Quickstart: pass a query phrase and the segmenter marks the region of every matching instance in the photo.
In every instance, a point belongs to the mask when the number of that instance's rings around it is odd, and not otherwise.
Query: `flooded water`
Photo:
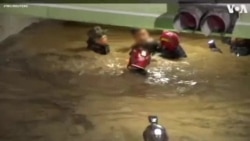
[[[126,67],[128,59],[129,46],[134,43],[127,28],[107,27],[112,54],[105,56],[99,55],[85,49],[86,31],[91,25],[71,23],[64,23],[56,21],[47,21],[40,23],[34,24],[17,35],[11,37],[4,41],[0,45],[0,141],[137,141],[142,140],[142,132],[147,125],[147,116],[153,114],[158,116],[161,124],[167,128],[171,141],[250,141],[250,57],[237,57],[229,53],[229,48],[217,40],[218,46],[223,50],[223,54],[212,52],[207,47],[207,39],[197,35],[181,35],[182,44],[188,55],[187,59],[173,61],[154,56],[149,68],[149,76],[145,77],[127,72]],[[156,32],[154,37],[158,38]]]

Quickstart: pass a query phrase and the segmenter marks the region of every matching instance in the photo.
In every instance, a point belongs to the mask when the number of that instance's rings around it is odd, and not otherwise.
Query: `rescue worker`
[[[107,30],[102,29],[100,26],[95,26],[95,27],[89,30],[87,34],[88,36],[87,44],[87,48],[94,51],[95,52],[100,54],[105,55],[109,53],[110,53],[110,48],[108,42],[108,38],[106,34]]]
[[[187,57],[187,56],[184,50],[180,45],[179,37],[176,33],[169,31],[163,31],[160,37],[160,44],[162,52],[162,56],[165,58],[174,59],[180,58],[184,58]]]
[[[129,56],[130,58],[127,67],[130,71],[141,74],[146,75],[147,75],[146,67],[150,64],[151,58],[151,54],[154,54],[156,49],[159,45],[156,41],[152,38],[147,30],[142,28],[133,28],[131,31],[134,41],[134,43],[131,47],[131,51],[129,52]]]
[[[158,117],[156,116],[148,116],[148,119],[150,123],[151,124],[147,126],[143,133],[143,137],[144,141],[168,141],[169,139],[165,128],[162,126],[158,124]]]

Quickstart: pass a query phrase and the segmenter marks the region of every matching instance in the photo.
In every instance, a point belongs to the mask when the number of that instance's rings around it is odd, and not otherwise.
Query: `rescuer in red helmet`
[[[163,31],[160,37],[160,46],[162,51],[162,55],[163,57],[173,59],[187,57],[187,56],[184,50],[183,49],[180,45],[179,37],[176,33],[169,31]]]

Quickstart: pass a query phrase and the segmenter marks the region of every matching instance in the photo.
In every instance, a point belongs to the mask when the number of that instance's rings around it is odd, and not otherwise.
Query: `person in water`
[[[163,31],[160,38],[160,42],[157,41],[152,38],[147,30],[142,28],[135,28],[131,30],[131,33],[135,41],[135,42],[132,47],[132,49],[139,46],[137,45],[139,44],[151,52],[152,54],[157,53],[161,53],[161,55],[162,57],[170,59],[183,58],[187,57],[187,56],[184,50],[180,45],[179,40],[179,36],[173,32],[167,31]]]
[[[176,33],[169,31],[163,31],[160,37],[160,44],[162,52],[162,56],[165,58],[172,59],[184,58],[187,57],[187,56],[184,50],[181,46],[180,44],[179,37]]]
[[[246,56],[250,54],[250,39],[234,39],[230,42],[229,46],[230,44],[230,51],[238,56]]]
[[[110,48],[108,42],[108,38],[106,34],[107,30],[102,29],[100,26],[95,26],[95,27],[89,30],[87,34],[88,38],[87,43],[87,48],[94,51],[95,52],[100,54],[105,55],[109,53],[110,53]]]
[[[131,33],[134,40],[134,43],[131,48],[133,48],[130,50],[134,50],[133,49],[139,46],[141,47],[141,46],[145,49],[147,49],[150,53],[154,54],[155,52],[159,51],[159,42],[158,42],[151,37],[147,29],[141,28],[133,28],[132,30],[131,28]]]

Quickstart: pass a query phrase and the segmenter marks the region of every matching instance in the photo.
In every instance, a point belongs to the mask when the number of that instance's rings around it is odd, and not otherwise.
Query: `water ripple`
[[[156,85],[172,84],[177,85],[182,85],[193,86],[197,84],[197,82],[193,80],[194,78],[195,71],[188,69],[189,63],[187,62],[177,62],[179,63],[173,62],[165,61],[160,63],[156,66],[151,68],[150,67],[148,71],[149,75],[147,79],[146,78],[146,83]],[[181,66],[180,67],[180,63],[183,65]]]

